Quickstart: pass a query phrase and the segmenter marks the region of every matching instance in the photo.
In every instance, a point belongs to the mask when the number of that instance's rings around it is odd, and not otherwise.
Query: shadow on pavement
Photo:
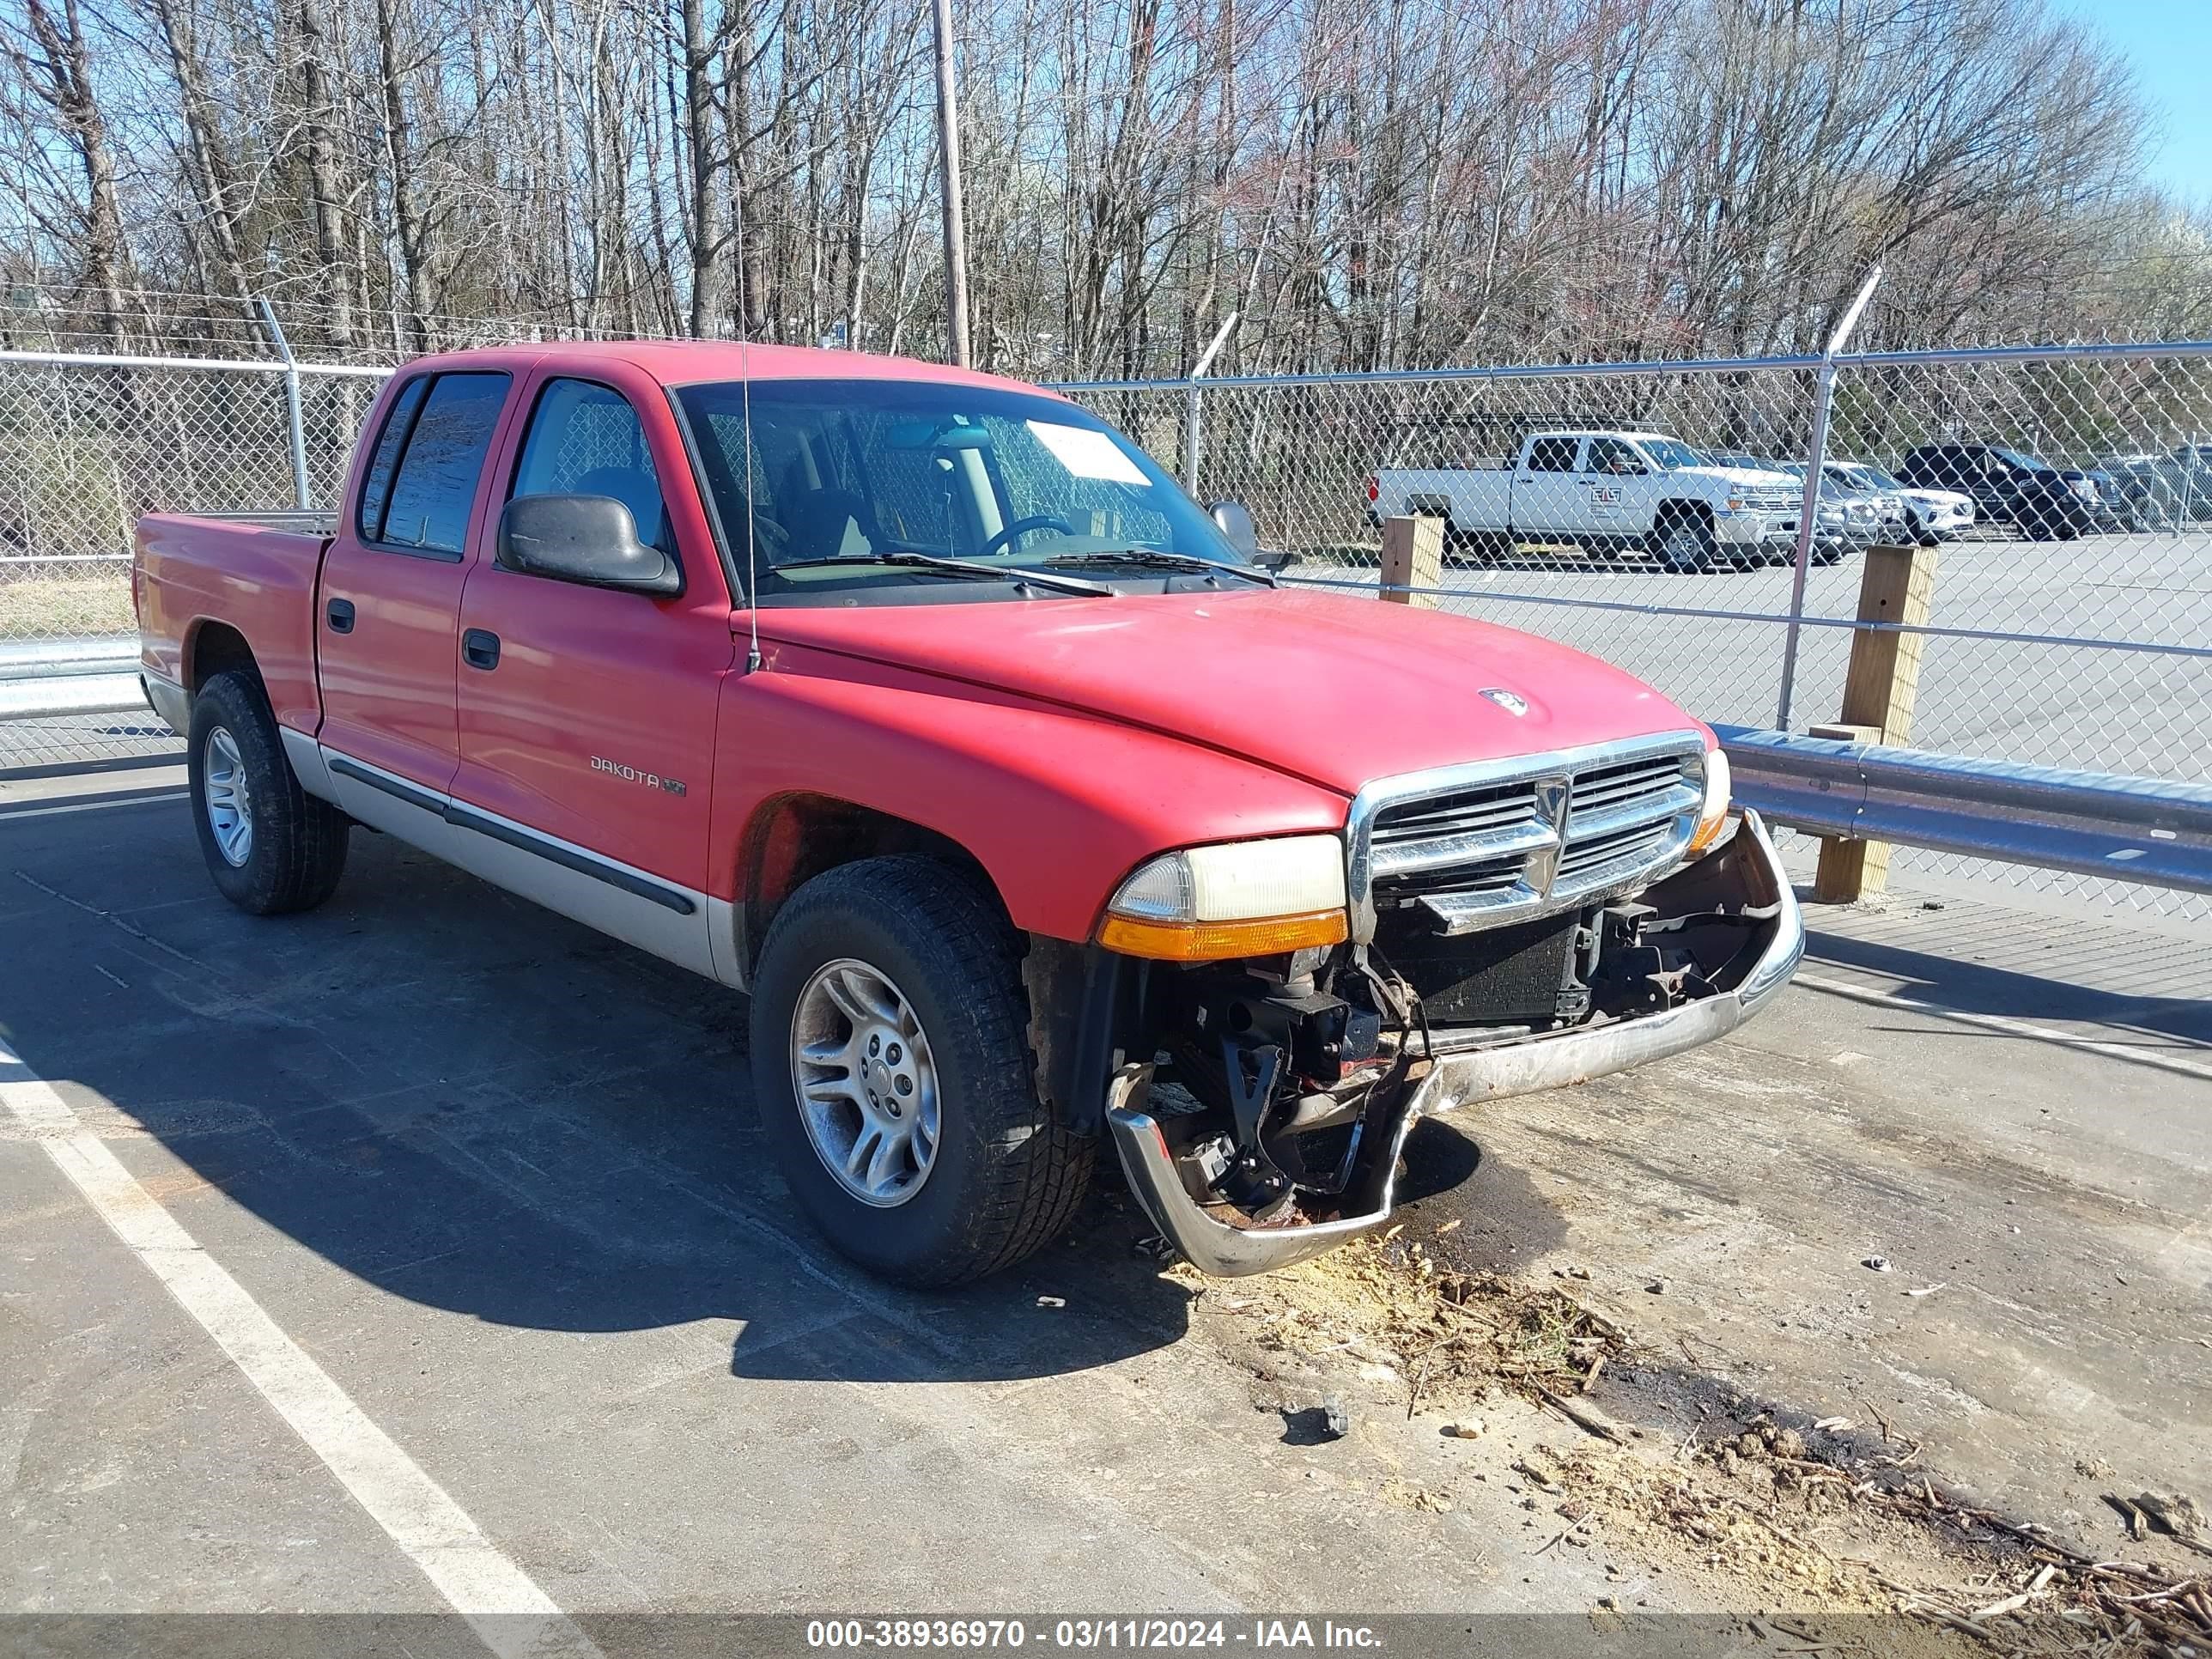
[[[1484,1112],[1510,1112],[1510,1100],[1490,1107],[1468,1107],[1444,1118],[1424,1121],[1408,1139],[1400,1214],[1409,1233],[1434,1238],[1432,1249],[1441,1266],[1469,1273],[1524,1271],[1565,1243],[1569,1229],[1556,1204],[1540,1192],[1528,1170],[1484,1152],[1480,1141]]]
[[[2167,1037],[2191,1048],[2212,1048],[2212,1001],[2206,1000],[2199,986],[2188,986],[2188,964],[2178,963],[2171,980],[2184,994],[2165,995],[2094,989],[2058,975],[2083,964],[2069,963],[2062,947],[2053,945],[2048,975],[1959,957],[1944,957],[1820,930],[1815,918],[1808,920],[1808,959],[1902,980],[1909,994],[1958,1012],[1996,1014],[2015,1018],[2077,1021]],[[2094,945],[2108,958],[2110,941],[2100,938]],[[2178,959],[2191,953],[2178,942],[2172,951]]]
[[[232,1257],[249,1282],[287,1282],[283,1261],[199,1183],[381,1292],[498,1324],[592,1334],[736,1319],[732,1371],[744,1376],[919,1381],[1014,1378],[1080,1370],[1168,1345],[1187,1330],[1189,1295],[1131,1249],[1139,1233],[1109,1162],[1075,1231],[1023,1268],[962,1292],[916,1296],[871,1281],[817,1243],[788,1201],[759,1140],[745,1085],[742,1000],[363,831],[337,898],[305,917],[252,919],[212,896],[181,805],[0,822],[0,936],[8,939],[0,1031],[212,1249]],[[137,1125],[190,1167],[195,1182],[133,1146]]]

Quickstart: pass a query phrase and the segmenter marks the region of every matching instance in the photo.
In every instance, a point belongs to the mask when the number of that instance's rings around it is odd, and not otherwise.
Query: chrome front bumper
[[[1158,1121],[1142,1109],[1152,1067],[1131,1064],[1115,1075],[1109,1088],[1107,1120],[1131,1186],[1156,1226],[1191,1264],[1211,1276],[1240,1277],[1290,1266],[1385,1224],[1393,1212],[1399,1155],[1416,1121],[1465,1105],[1576,1084],[1698,1047],[1735,1030],[1785,984],[1803,955],[1803,921],[1789,879],[1758,815],[1747,811],[1735,836],[1671,880],[1680,880],[1708,869],[1745,905],[1774,908],[1739,980],[1709,997],[1658,1012],[1502,1043],[1454,1047],[1449,1032],[1437,1033],[1436,1051],[1401,1103],[1385,1156],[1376,1159],[1368,1190],[1350,1196],[1346,1215],[1331,1221],[1275,1227],[1236,1227],[1219,1219],[1187,1192]]]

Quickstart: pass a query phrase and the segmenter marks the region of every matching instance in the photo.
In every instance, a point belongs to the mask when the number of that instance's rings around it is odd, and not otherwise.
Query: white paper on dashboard
[[[1026,422],[1031,431],[1074,477],[1149,487],[1150,480],[1108,435],[1097,430],[1031,419]]]

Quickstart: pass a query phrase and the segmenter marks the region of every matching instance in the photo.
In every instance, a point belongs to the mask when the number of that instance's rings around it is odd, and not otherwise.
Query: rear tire
[[[343,873],[351,820],[333,805],[303,792],[291,768],[258,675],[246,669],[211,675],[193,702],[187,759],[191,805],[201,849],[216,886],[230,902],[252,914],[267,915],[308,910],[328,899]]]
[[[798,1205],[839,1252],[880,1277],[921,1288],[955,1285],[1010,1267],[1063,1231],[1084,1195],[1097,1139],[1070,1130],[1062,1111],[1037,1097],[1019,937],[993,896],[956,869],[923,858],[884,856],[837,867],[804,884],[778,914],[763,948],[753,989],[750,1048],[762,1127]],[[923,1101],[933,1118],[924,1145]]]

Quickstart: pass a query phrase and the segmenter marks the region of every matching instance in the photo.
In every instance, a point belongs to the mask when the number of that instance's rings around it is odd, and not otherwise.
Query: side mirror
[[[497,528],[496,560],[501,567],[526,574],[591,586],[667,598],[682,593],[684,586],[680,568],[667,554],[640,542],[635,522],[628,506],[611,496],[580,495],[536,495],[514,498],[502,510]]]
[[[1239,503],[1229,500],[1214,502],[1208,510],[1212,519],[1235,550],[1247,561],[1257,561],[1258,550],[1256,528],[1249,511]]]

